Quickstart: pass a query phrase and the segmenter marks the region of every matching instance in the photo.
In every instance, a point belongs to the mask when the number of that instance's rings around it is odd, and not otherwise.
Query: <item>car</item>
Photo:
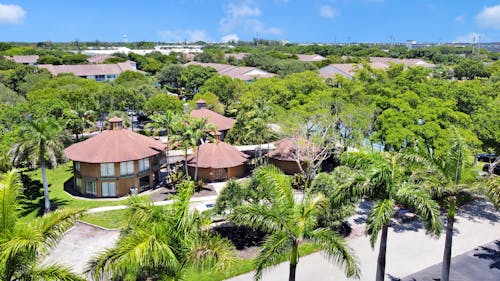
[[[500,165],[496,165],[493,170],[493,174],[500,175]],[[488,172],[489,172],[490,166],[490,164],[485,164],[483,167],[483,171]]]
[[[491,163],[495,161],[497,157],[495,154],[481,153],[483,154],[477,154],[477,159],[478,161]]]

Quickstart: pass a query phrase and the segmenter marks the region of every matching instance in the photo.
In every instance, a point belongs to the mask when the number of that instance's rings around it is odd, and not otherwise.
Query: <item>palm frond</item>
[[[324,252],[329,260],[344,268],[347,277],[359,278],[360,274],[360,270],[357,259],[354,254],[353,250],[346,244],[344,239],[340,236],[329,229],[323,228],[314,230],[308,238],[310,240],[320,247]]]
[[[19,279],[22,280],[33,280],[54,281],[85,281],[85,279],[79,275],[72,272],[70,268],[59,265],[50,265],[46,266],[35,266],[31,268],[22,274]]]
[[[263,274],[265,270],[268,270],[277,265],[283,260],[287,258],[287,256],[291,250],[292,246],[292,242],[286,233],[279,231],[268,235],[259,249],[259,252],[257,256],[254,260],[254,264],[256,265],[256,269],[254,275],[254,280],[261,280]]]
[[[250,205],[246,205],[235,208],[234,212],[229,215],[228,219],[236,224],[245,225],[250,227],[256,229],[266,232],[284,231],[287,227],[286,216],[273,207],[259,204],[252,204]]]
[[[0,239],[5,239],[10,236],[13,230],[18,218],[19,212],[19,197],[21,196],[22,184],[18,173],[16,170],[12,170],[2,175],[0,182]]]
[[[368,226],[367,230],[370,236],[370,242],[373,249],[378,236],[378,234],[383,227],[389,225],[394,212],[395,203],[393,199],[387,198],[375,202],[373,207],[368,216],[367,222],[367,226]]]

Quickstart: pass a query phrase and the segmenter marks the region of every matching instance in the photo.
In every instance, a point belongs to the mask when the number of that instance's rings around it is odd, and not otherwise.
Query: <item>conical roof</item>
[[[105,131],[82,142],[76,143],[65,149],[65,154],[67,158],[76,161],[91,163],[101,163],[122,162],[141,159],[158,154],[166,148],[166,145],[159,141],[149,137],[124,129],[113,130]]]
[[[217,142],[215,143],[206,143],[199,146],[199,150],[198,165],[199,168],[227,168],[239,166],[243,164],[247,161],[247,155],[241,152],[235,147],[231,145],[224,142]],[[196,151],[188,160],[188,165],[192,167],[196,167]]]

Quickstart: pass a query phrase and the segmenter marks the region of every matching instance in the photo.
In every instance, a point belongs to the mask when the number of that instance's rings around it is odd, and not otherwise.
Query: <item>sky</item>
[[[123,41],[125,35],[129,41],[193,42],[197,41],[220,42],[235,40],[251,40],[256,37],[265,39],[286,40],[299,43],[388,42],[404,42],[410,39],[419,42],[472,42],[480,37],[482,42],[500,41],[500,0],[292,0],[143,0],[139,1],[73,0],[0,0],[0,41],[34,42],[47,41],[61,42],[66,41]]]

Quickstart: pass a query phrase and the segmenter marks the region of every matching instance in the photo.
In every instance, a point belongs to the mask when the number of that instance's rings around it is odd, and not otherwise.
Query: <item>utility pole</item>
[[[472,44],[472,57],[474,55],[475,51],[475,37],[473,37]]]
[[[477,51],[479,57],[480,54],[480,44],[481,36],[478,36],[478,44]]]

